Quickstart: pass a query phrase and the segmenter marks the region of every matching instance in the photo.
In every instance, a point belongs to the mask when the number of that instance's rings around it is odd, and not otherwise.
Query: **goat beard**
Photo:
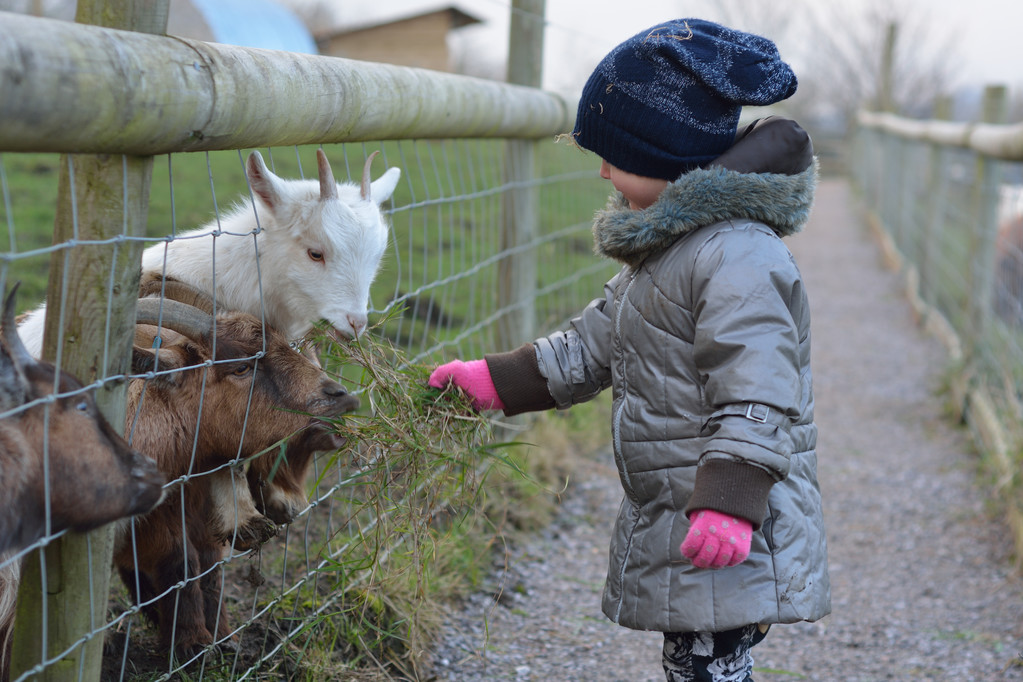
[[[289,459],[300,453],[306,453],[310,454],[320,451],[331,451],[340,449],[346,444],[347,439],[336,431],[332,424],[316,419],[312,419],[308,426],[289,440],[287,455]]]

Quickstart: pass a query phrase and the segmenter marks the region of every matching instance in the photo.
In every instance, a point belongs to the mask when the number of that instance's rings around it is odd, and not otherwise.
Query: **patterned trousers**
[[[757,624],[752,624],[737,629],[714,633],[699,632],[665,633],[662,661],[667,682],[752,682],[753,658],[751,654],[752,647],[764,639],[767,631],[761,632]]]

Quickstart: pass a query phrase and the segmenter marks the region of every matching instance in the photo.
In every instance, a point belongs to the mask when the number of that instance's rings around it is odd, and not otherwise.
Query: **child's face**
[[[666,180],[641,176],[621,170],[608,163],[606,160],[602,160],[600,176],[605,179],[610,180],[615,189],[622,193],[632,209],[644,209],[650,206],[657,198],[661,192],[668,184]]]

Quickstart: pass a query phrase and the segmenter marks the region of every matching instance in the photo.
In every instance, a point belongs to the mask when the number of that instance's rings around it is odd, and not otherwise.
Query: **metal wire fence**
[[[1002,388],[998,391],[1015,400],[1021,378],[1021,307],[1020,232],[1023,189],[1023,162],[990,158],[970,148],[940,147],[928,142],[887,136],[875,130],[863,129],[857,148],[861,157],[858,177],[870,202],[906,262],[917,270],[921,297],[944,316],[969,350],[973,367]]]
[[[898,254],[925,321],[939,331],[952,352],[954,369],[949,378],[959,410],[974,432],[996,482],[994,492],[1003,500],[1017,547],[1023,548],[1023,491],[1018,478],[1023,406],[1023,159],[1020,153],[1023,125],[959,124],[940,121],[913,121],[887,115],[865,114],[855,144],[855,179],[870,211]]]
[[[390,341],[411,364],[452,356],[481,357],[484,352],[502,350],[498,324],[509,310],[529,305],[541,330],[561,326],[597,293],[615,267],[592,255],[589,222],[608,190],[597,176],[593,159],[552,140],[541,148],[538,173],[525,185],[536,192],[540,228],[532,240],[513,249],[501,248],[501,205],[507,194],[524,186],[502,180],[504,142],[491,139],[382,142],[384,165],[403,168],[402,182],[385,212],[391,224],[390,244],[372,291],[370,334]],[[332,612],[405,541],[401,521],[391,520],[413,508],[428,516],[445,507],[445,474],[397,471],[410,462],[395,463],[377,443],[369,452],[352,449],[316,458],[309,491],[310,507],[258,551],[230,551],[205,573],[179,575],[176,590],[209,578],[220,582],[222,594],[220,609],[238,643],[232,655],[216,663],[217,673],[243,679],[278,663],[282,649],[308,645],[310,629]],[[0,223],[6,234],[0,280],[34,282],[22,303],[26,309],[40,302],[47,264],[55,252],[73,258],[87,248],[117,248],[117,244],[84,244],[71,241],[43,246],[52,230],[52,200],[40,201],[39,194],[54,193],[58,156],[8,154],[0,156],[0,181],[4,198]],[[241,153],[195,154],[193,159],[168,158],[157,166],[146,246],[181,228],[182,216],[206,214],[216,220],[218,209],[246,196]],[[170,656],[160,662],[155,636],[120,583],[114,580],[106,621],[81,634],[76,646],[96,636],[108,639],[103,679],[132,678],[133,671],[145,670],[162,680],[181,673],[201,677],[209,664],[202,651],[191,657]],[[496,294],[501,262],[522,252],[535,262],[538,274],[534,297],[502,306]],[[287,176],[292,159],[301,177],[302,150],[272,149],[268,153],[280,175]],[[67,655],[43,645],[44,657],[31,672],[41,672]],[[363,154],[364,145],[327,146],[328,155],[347,163],[350,147]],[[184,177],[200,173],[209,193],[202,197]],[[21,554],[7,559],[8,565],[54,540],[50,534]],[[99,376],[90,389],[124,379],[119,376]],[[89,594],[82,599],[103,601],[104,594]],[[217,471],[196,473],[198,479]],[[357,382],[348,386],[359,394]],[[176,485],[170,495],[182,494]]]
[[[0,99],[0,286],[19,281],[18,311],[28,311],[48,298],[48,315],[61,315],[55,364],[66,369],[65,348],[86,350],[85,387],[57,390],[39,399],[47,424],[55,423],[66,399],[92,392],[116,397],[123,384],[175,373],[111,371],[130,349],[115,339],[126,293],[140,250],[205,223],[214,231],[230,205],[254,201],[245,174],[245,150],[260,144],[273,172],[283,178],[316,178],[314,148],[323,147],[339,180],[355,176],[369,150],[382,151],[377,167],[401,167],[402,179],[383,211],[390,225],[387,249],[371,292],[369,341],[324,354],[323,367],[362,399],[363,406],[335,426],[350,442],[315,458],[306,489],[309,506],[258,547],[223,546],[197,567],[184,560],[163,565],[166,592],[144,585],[137,569],[106,578],[112,544],[127,545],[137,558],[145,546],[168,539],[133,521],[99,533],[53,532],[56,482],[66,475],[58,442],[47,429],[40,470],[46,533],[27,548],[0,558],[0,602],[6,610],[17,593],[13,679],[107,679],[253,679],[293,677],[299,660],[308,676],[374,656],[406,658],[410,652],[388,651],[384,630],[414,626],[391,615],[390,595],[419,590],[437,572],[461,570],[442,543],[481,506],[480,483],[501,456],[494,452],[488,423],[433,410],[416,388],[417,371],[435,361],[508,349],[565,323],[599,292],[616,267],[592,255],[589,221],[608,195],[594,158],[556,140],[569,110],[559,98],[525,88],[418,71],[186,41],[5,15],[0,22],[0,72],[13,97]],[[195,516],[188,496],[227,483],[227,506],[239,507],[246,462],[238,458],[215,468],[194,470],[167,483],[167,503],[177,505],[182,557],[205,517]],[[198,586],[215,643],[180,652],[177,620],[162,629],[151,622],[158,599],[180,604]],[[436,442],[435,418],[480,446],[457,458]],[[90,153],[107,175],[80,177],[76,158],[57,152]],[[104,472],[72,467],[72,485],[84,494]],[[55,78],[76,93],[74,107],[55,107]],[[395,406],[416,403],[412,420],[395,424]],[[111,121],[105,119],[106,92],[122,88]],[[242,435],[260,426],[246,420],[219,425]],[[100,341],[76,335],[84,320],[99,333]],[[25,407],[0,412],[0,424],[10,424]],[[84,216],[107,215],[98,235]],[[84,289],[99,307],[76,308]],[[182,369],[210,376],[218,363]],[[388,378],[403,372],[406,383],[389,390]],[[75,54],[102,56],[87,69]],[[150,169],[135,156],[158,154]],[[200,403],[194,419],[210,419]]]

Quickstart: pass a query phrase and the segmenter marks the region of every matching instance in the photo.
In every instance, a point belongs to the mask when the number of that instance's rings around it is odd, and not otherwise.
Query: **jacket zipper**
[[[621,442],[620,429],[625,403],[625,398],[627,391],[626,366],[625,368],[626,358],[622,353],[621,391],[622,399],[613,417],[612,428],[614,455],[618,465],[626,495],[635,503],[636,498],[621,450]],[[621,349],[621,317],[624,303],[636,279],[636,274],[634,270],[619,302],[615,314],[615,340]]]
[[[626,370],[625,366],[626,358],[622,354],[621,390],[622,400],[613,417],[612,428],[614,456],[619,470],[624,491],[632,504],[636,507],[636,498],[621,450],[620,427],[625,404],[625,396],[627,392]],[[617,578],[619,589],[619,597],[613,621],[618,624],[623,605],[624,593],[624,574],[630,558],[635,524],[638,520],[638,515],[629,532],[625,550],[619,569]],[[636,279],[636,271],[633,270],[628,283],[618,303],[615,313],[615,341],[621,349],[621,320],[624,303]]]

